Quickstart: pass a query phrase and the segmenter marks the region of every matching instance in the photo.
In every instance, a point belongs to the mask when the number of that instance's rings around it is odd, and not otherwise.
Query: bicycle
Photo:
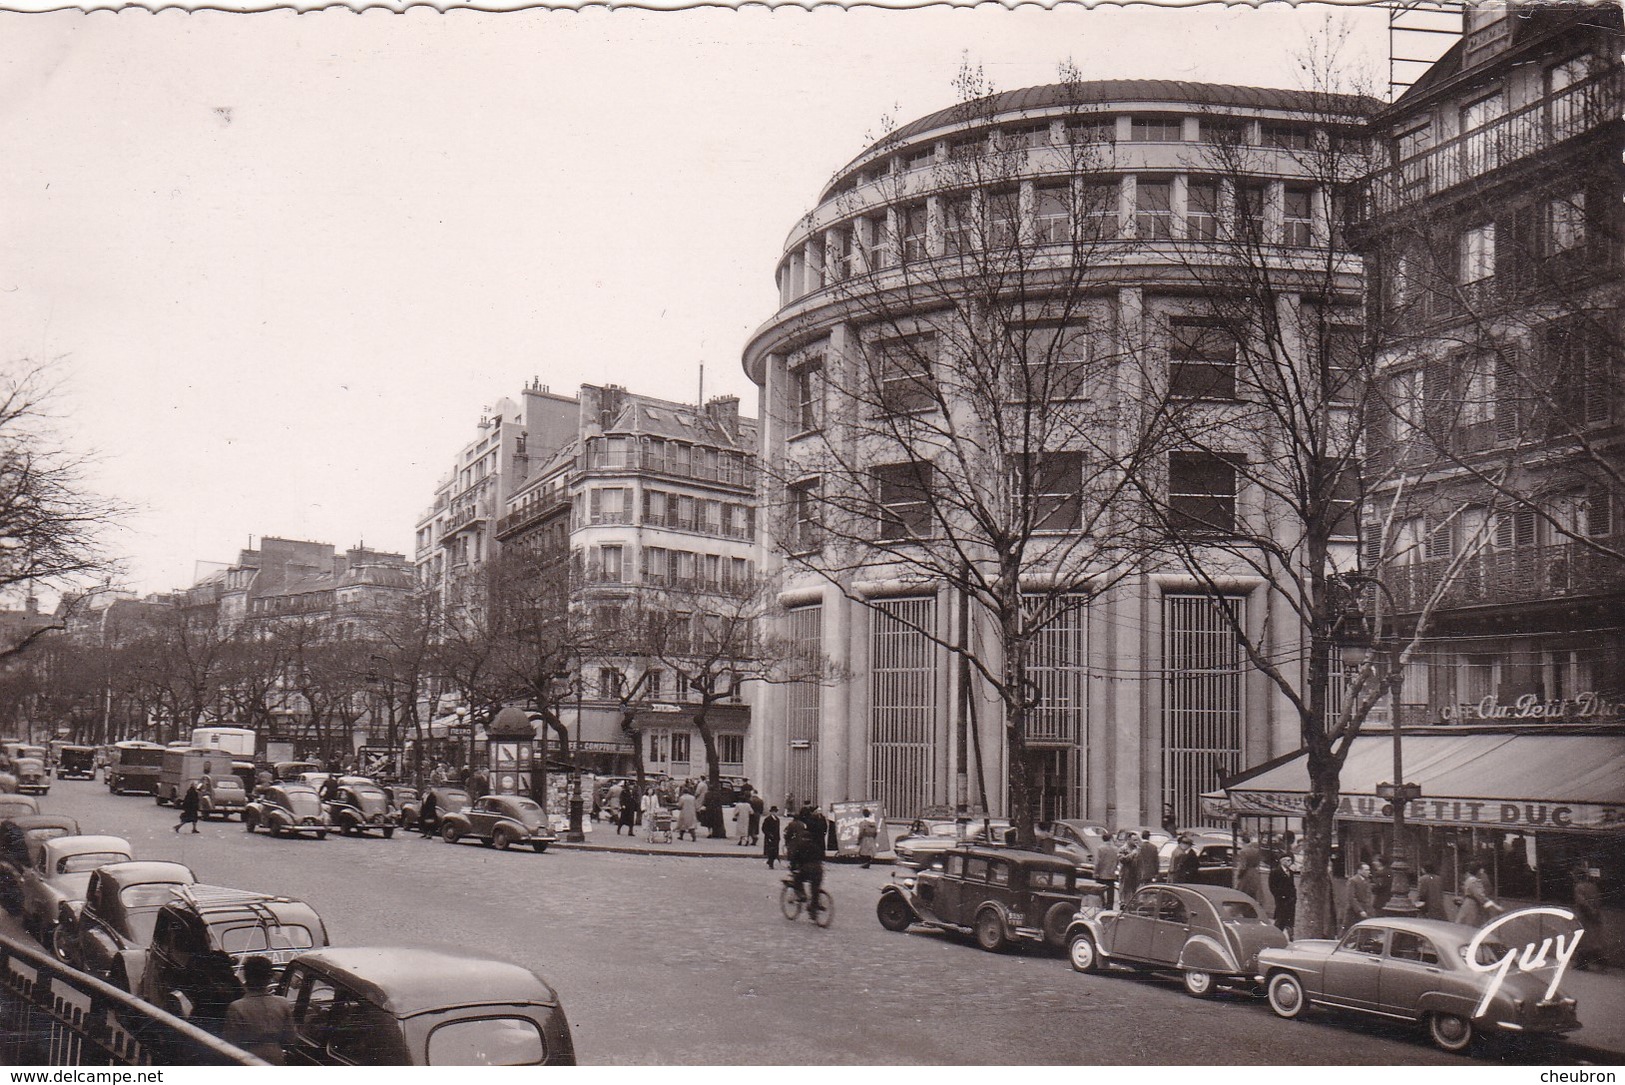
[[[806,903],[798,893],[794,878],[788,877],[783,880],[780,898],[781,910],[787,920],[793,921],[799,917]],[[828,891],[820,888],[817,894],[818,911],[810,913],[810,917],[819,928],[827,928],[832,924],[834,910],[832,898]]]

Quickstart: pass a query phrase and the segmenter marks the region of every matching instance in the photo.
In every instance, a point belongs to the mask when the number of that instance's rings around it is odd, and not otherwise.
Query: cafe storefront
[[[1496,897],[1506,903],[1570,903],[1576,869],[1594,871],[1608,900],[1616,899],[1625,881],[1625,732],[1560,728],[1516,731],[1458,725],[1447,728],[1403,729],[1399,734],[1406,783],[1418,785],[1421,797],[1406,805],[1407,850],[1413,864],[1430,863],[1454,892],[1475,862],[1488,864]],[[1359,862],[1393,854],[1393,807],[1378,793],[1379,785],[1393,783],[1395,735],[1387,730],[1358,735],[1343,767],[1337,818],[1338,876],[1347,876]],[[1225,781],[1223,802],[1234,817],[1260,825],[1299,824],[1307,794],[1306,755],[1300,750]]]

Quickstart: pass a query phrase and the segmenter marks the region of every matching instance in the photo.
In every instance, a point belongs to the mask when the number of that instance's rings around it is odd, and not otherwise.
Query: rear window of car
[[[965,875],[966,880],[986,881],[989,863],[986,859],[974,858],[966,858]]]
[[[311,929],[301,925],[268,925],[252,924],[215,928],[215,935],[221,950],[231,954],[257,953],[285,949],[311,949],[314,944]]]
[[[524,799],[513,800],[513,805],[519,812],[526,813],[540,813],[540,806],[532,800]]]
[[[1392,958],[1430,964],[1440,964],[1439,955],[1430,941],[1420,935],[1405,931],[1395,931],[1390,939],[1389,954]]]
[[[1073,886],[1071,873],[1065,871],[1042,869],[1032,869],[1029,874],[1029,883],[1032,888],[1039,889],[1066,889],[1070,890]]]
[[[124,887],[119,894],[120,903],[126,908],[143,908],[160,906],[171,899],[181,883],[143,883]]]
[[[284,792],[287,808],[294,813],[302,815],[315,815],[321,811],[321,803],[316,793],[309,790],[299,790]]]
[[[1007,863],[999,862],[994,862],[989,865],[988,880],[993,885],[1007,886],[1010,881],[1010,868]]]
[[[1259,918],[1258,912],[1254,905],[1246,901],[1224,901],[1221,905],[1223,919],[1238,919],[1255,920]]]
[[[129,855],[113,852],[89,852],[67,856],[57,861],[57,874],[73,874],[89,872],[110,863],[131,861]]]
[[[1479,965],[1488,966],[1499,964],[1511,951],[1503,943],[1487,940],[1479,943],[1476,955],[1476,961]],[[1464,947],[1460,950],[1463,960],[1467,959],[1468,947]]]
[[[546,1052],[541,1030],[533,1020],[517,1017],[489,1017],[448,1022],[430,1032],[427,1045],[427,1063],[431,1065],[482,1066],[536,1065],[544,1061]]]

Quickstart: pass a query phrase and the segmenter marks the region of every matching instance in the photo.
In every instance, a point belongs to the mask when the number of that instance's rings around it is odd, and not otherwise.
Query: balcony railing
[[[1373,216],[1391,213],[1414,201],[1439,193],[1514,162],[1542,152],[1566,140],[1618,119],[1625,104],[1625,74],[1616,69],[1576,84],[1474,130],[1452,138],[1389,169],[1373,174],[1369,181],[1369,211]]]
[[[1625,536],[1597,539],[1597,546],[1568,542],[1480,553],[1462,566],[1451,583],[1445,586],[1439,607],[1449,609],[1603,595],[1625,590],[1625,564],[1603,550],[1625,550]],[[1400,612],[1418,612],[1439,588],[1451,563],[1447,558],[1388,568],[1381,574]]]

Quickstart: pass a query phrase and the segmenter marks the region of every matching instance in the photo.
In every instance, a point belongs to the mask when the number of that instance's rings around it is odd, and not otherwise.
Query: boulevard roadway
[[[205,882],[304,898],[324,916],[332,943],[355,945],[438,943],[495,953],[534,969],[558,989],[572,1024],[579,1059],[588,1064],[1351,1064],[1464,1065],[1469,1061],[1435,1051],[1419,1031],[1321,1012],[1295,1023],[1277,1019],[1263,1000],[1226,992],[1207,1000],[1192,999],[1175,980],[1127,974],[1084,976],[1072,972],[1059,954],[1031,949],[994,956],[963,940],[929,933],[890,934],[874,918],[874,904],[890,870],[830,864],[825,881],[837,904],[831,929],[785,920],[776,906],[780,875],[748,859],[667,857],[564,850],[507,852],[398,833],[395,838],[276,839],[246,832],[238,821],[205,823],[199,835],[171,833],[178,813],[147,798],[111,796],[99,782],[57,781],[41,807],[78,818],[83,831],[123,835],[139,858],[181,860]]]

